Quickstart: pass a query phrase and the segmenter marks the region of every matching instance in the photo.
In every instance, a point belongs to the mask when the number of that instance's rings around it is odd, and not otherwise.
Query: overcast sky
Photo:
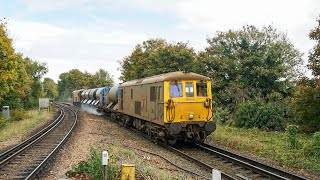
[[[207,46],[206,38],[214,36],[216,31],[223,31],[231,29],[239,29],[244,25],[255,25],[259,27],[272,25],[279,30],[286,33],[295,47],[305,54],[304,58],[306,62],[308,52],[314,44],[308,37],[309,31],[316,26],[316,19],[320,13],[320,0],[218,0],[114,0],[0,0],[0,18],[8,18],[8,28],[13,39],[15,49],[34,60],[47,63],[49,71],[45,76],[53,79],[57,82],[59,75],[72,69],[77,69],[93,73],[100,68],[106,69],[112,75],[117,83],[120,74],[118,61],[130,54],[136,45],[150,38],[163,38],[170,42],[189,42],[189,46],[193,47],[198,51],[202,50]]]

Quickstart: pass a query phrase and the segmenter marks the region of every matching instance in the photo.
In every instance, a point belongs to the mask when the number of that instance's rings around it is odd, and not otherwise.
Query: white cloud
[[[82,26],[76,23],[86,23],[84,22],[74,22],[74,26],[66,24],[62,20],[59,26],[47,23],[13,19],[9,23],[9,28],[13,37],[15,47],[26,55],[37,60],[47,62],[50,70],[47,76],[57,80],[60,73],[76,68],[93,72],[100,68],[106,68],[117,79],[121,73],[116,70],[119,66],[117,61],[130,54],[135,45],[149,38],[164,38],[170,41],[185,41],[197,50],[203,50],[207,45],[205,40],[207,36],[212,37],[216,31],[224,31],[230,29],[238,29],[247,24],[262,26],[271,24],[281,31],[286,32],[296,47],[305,53],[304,59],[314,43],[308,39],[309,31],[316,26],[316,18],[319,13],[320,1],[316,0],[270,0],[266,1],[246,0],[225,0],[221,1],[213,0],[160,0],[156,1],[142,0],[121,0],[117,1],[107,0],[100,0],[96,1],[82,0],[57,1],[52,0],[22,0],[26,6],[27,12],[18,13],[54,12],[72,8],[81,11],[91,19],[90,26]],[[134,12],[146,12],[151,15],[142,19],[135,19],[130,22],[126,21],[107,20],[95,14],[96,10],[119,12],[119,17],[123,11],[130,10]],[[173,24],[169,19],[161,19],[162,25],[152,19],[152,13],[159,15],[163,15],[167,18],[171,16],[177,22]],[[167,22],[167,26],[163,26]]]
[[[116,70],[120,67],[117,61],[128,55],[136,44],[141,42],[147,38],[147,34],[130,32],[111,27],[106,30],[102,31],[101,29],[107,29],[102,26],[90,27],[86,27],[66,28],[44,23],[40,23],[27,21],[12,20],[8,23],[8,27],[14,40],[14,45],[18,51],[35,60],[48,63],[49,72],[45,77],[50,77],[57,81],[60,74],[73,69],[77,69],[93,73],[100,68],[106,69],[112,75],[114,75],[114,81],[119,82],[120,71]]]
[[[26,10],[30,12],[47,12],[52,11],[59,10],[72,7],[77,8],[75,7],[85,6],[88,2],[89,4],[90,0],[44,0],[21,0],[22,3],[26,6]]]

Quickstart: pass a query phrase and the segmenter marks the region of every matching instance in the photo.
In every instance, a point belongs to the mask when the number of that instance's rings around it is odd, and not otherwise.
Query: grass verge
[[[27,111],[27,118],[22,120],[16,121],[12,120],[8,121],[7,119],[2,128],[0,128],[0,141],[4,141],[7,140],[12,137],[17,135],[22,134],[33,128],[38,127],[41,123],[42,122],[49,119],[53,117],[53,113],[51,112],[43,111],[39,112],[38,110],[29,110],[31,111]]]
[[[311,145],[315,139],[310,136],[302,134],[297,134],[295,137],[299,144],[299,147],[295,148],[292,148],[290,142],[290,137],[288,133],[282,132],[269,132],[263,131],[256,129],[246,129],[236,128],[225,125],[219,125],[214,133],[208,137],[207,141],[214,141],[212,142],[224,145],[240,151],[240,153],[248,153],[260,157],[273,160],[285,165],[289,167],[303,169],[310,171],[312,173],[320,173],[320,160],[319,156],[309,156],[307,155],[304,147],[307,147]]]
[[[129,149],[115,146],[109,145],[107,149],[109,156],[109,163],[107,167],[107,180],[115,180],[120,179],[121,175],[121,164],[135,164],[136,179],[149,179],[147,178],[156,179],[185,179],[181,176],[176,177],[169,174],[165,171],[160,169],[149,166],[140,158],[138,156],[135,152]],[[101,152],[102,152],[101,148],[92,148],[90,154],[90,160],[81,162],[77,167],[67,172],[68,177],[76,177],[74,178],[80,177],[84,175],[93,179],[102,179],[103,175],[102,172],[103,170],[101,164],[102,164],[101,159]]]

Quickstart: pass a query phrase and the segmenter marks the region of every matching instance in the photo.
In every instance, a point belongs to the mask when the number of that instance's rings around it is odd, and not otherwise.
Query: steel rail
[[[34,150],[38,150],[36,146],[42,143],[48,144],[49,153],[42,154],[36,158],[42,157],[35,161],[30,161],[30,163],[36,163],[34,164],[26,165],[30,166],[27,171],[23,171],[24,176],[18,176],[19,178],[28,179],[33,179],[47,163],[51,158],[57,151],[64,144],[71,133],[74,129],[77,122],[77,111],[63,104],[55,103],[60,109],[60,114],[56,120],[47,127],[51,128],[43,128],[47,130],[46,132],[43,130],[36,134],[38,135],[37,139],[35,135],[27,140],[11,149],[20,149],[12,153],[5,153],[10,155],[1,162],[0,166],[0,170],[3,168],[2,174],[6,177],[8,174],[10,177],[10,171],[7,171],[5,167],[7,164],[11,164],[11,160],[12,158],[15,165],[17,160],[13,159],[18,156],[26,156],[23,154],[27,153],[28,155],[28,151],[33,152],[34,146],[36,149]],[[70,129],[67,130],[66,135],[64,132],[61,140],[59,137],[59,131],[63,130],[61,122],[69,124]],[[66,115],[64,108],[69,110],[73,114],[68,117],[73,120],[75,121],[62,121],[65,119]],[[52,144],[50,138],[54,138],[56,142]],[[20,144],[28,144],[24,146]],[[22,174],[19,171],[18,174]],[[56,132],[54,130],[57,128]],[[44,141],[48,141],[47,143]],[[55,133],[58,132],[58,134]],[[33,141],[30,140],[33,139]]]
[[[26,180],[33,178],[45,165],[50,159],[62,146],[66,141],[67,139],[70,135],[74,129],[76,125],[78,117],[77,116],[77,111],[64,105],[66,107],[75,115],[75,120],[72,126],[68,132],[62,140],[50,153],[34,170],[26,177]]]
[[[28,148],[36,142],[43,138],[45,136],[55,128],[60,121],[64,118],[65,114],[64,110],[61,107],[57,106],[60,110],[60,114],[53,122],[43,129],[37,133],[32,136],[21,143],[6,151],[0,155],[0,167],[8,161],[19,154],[20,153]]]
[[[217,147],[207,144],[202,143],[204,144],[194,144],[198,147],[209,153],[216,154],[220,156],[225,159],[247,168],[253,171],[273,179],[283,179],[302,180],[306,180],[307,178],[290,173],[274,167],[272,167],[266,164],[261,163],[252,159],[245,157]]]
[[[214,170],[215,168],[195,158],[177,149],[162,142],[158,142],[156,143],[163,147],[179,155],[192,162],[193,162],[206,169],[207,171],[212,172],[213,168]],[[221,171],[221,177],[225,179],[236,180],[236,178],[235,178],[230,175],[226,173]]]
[[[113,119],[111,117],[107,117],[111,120],[117,123],[138,134],[146,139],[154,142],[160,146],[173,152],[190,161],[204,168],[211,173],[213,168],[214,170],[215,168],[205,163],[200,161],[185,153],[173,147],[166,144],[161,141],[153,139],[148,135],[138,130],[131,127],[125,125],[121,122]],[[222,172],[221,173],[221,177],[225,179],[233,180],[237,180],[237,179],[226,173]]]

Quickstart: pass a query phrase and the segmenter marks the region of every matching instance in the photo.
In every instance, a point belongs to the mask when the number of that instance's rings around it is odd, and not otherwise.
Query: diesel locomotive
[[[198,142],[203,142],[208,135],[215,131],[216,125],[213,120],[211,86],[211,82],[208,77],[198,74],[190,72],[185,72],[177,71],[140,79],[129,81],[117,86],[92,89],[83,89],[73,91],[73,103],[78,104],[82,103],[91,105],[97,107],[100,111],[104,111],[107,116],[146,133],[153,137],[167,142],[173,145],[178,140]]]

